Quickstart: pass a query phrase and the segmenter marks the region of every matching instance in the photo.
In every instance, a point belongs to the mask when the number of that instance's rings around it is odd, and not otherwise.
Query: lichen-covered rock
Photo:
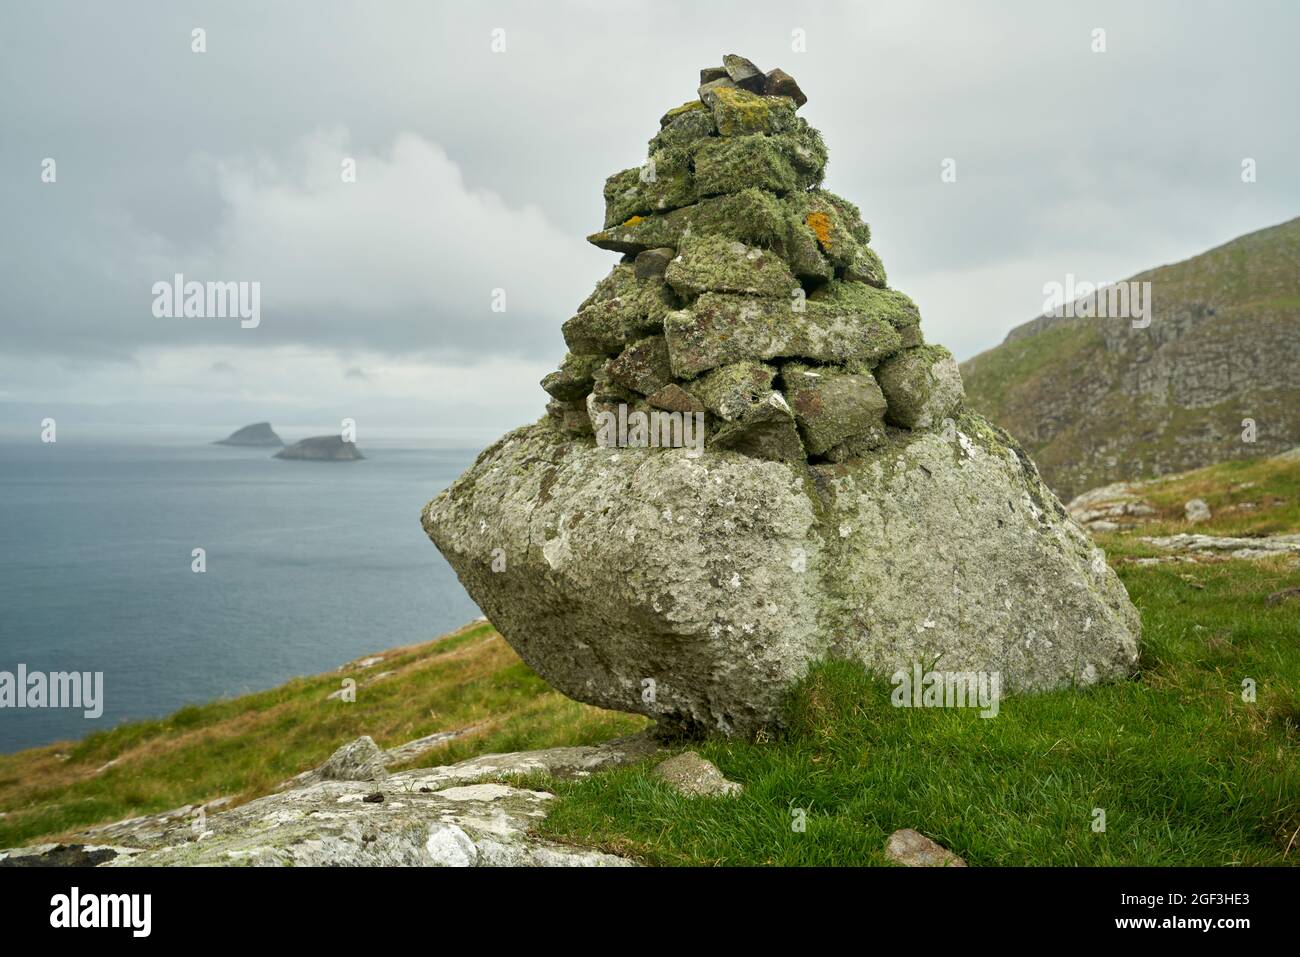
[[[658,390],[648,395],[646,399],[647,404],[658,409],[686,414],[706,411],[703,403],[690,392],[677,383],[669,383]]]
[[[735,89],[736,85],[729,77],[724,75],[701,83],[697,90],[699,98],[706,106],[711,107],[713,101],[712,97],[715,91],[722,89]]]
[[[654,768],[653,775],[666,783],[674,790],[686,797],[728,797],[740,794],[744,787],[736,782],[728,780],[715,765],[694,751],[686,751],[662,762]]]
[[[152,832],[127,831],[121,838],[127,846],[89,847],[81,860],[47,854],[32,862],[115,866],[630,866],[631,861],[592,849],[556,844],[536,837],[531,830],[546,816],[553,794],[507,785],[499,781],[538,773],[566,779],[654,755],[657,745],[640,734],[593,746],[486,755],[458,763],[391,774],[380,782],[328,779],[318,773],[298,775],[289,789],[232,808],[207,812],[201,833],[190,814]],[[4,863],[22,863],[23,854],[0,851]]]
[[[649,279],[663,276],[668,265],[676,255],[676,250],[671,247],[661,247],[653,249],[646,250],[636,255],[633,262],[634,272],[637,279]]]
[[[843,309],[834,304],[810,300],[796,303],[778,299],[761,299],[707,292],[689,308],[668,314],[663,325],[675,374],[686,379],[717,366],[750,359],[803,358],[826,363],[872,363],[900,349],[901,337],[884,315],[869,316]]]
[[[754,188],[748,188],[740,192],[707,199],[693,205],[659,214],[631,217],[619,225],[605,229],[588,237],[588,241],[601,248],[624,253],[637,254],[645,250],[665,246],[677,248],[684,234],[712,234],[766,246],[782,244],[790,229],[786,212],[773,194]]]
[[[866,246],[871,232],[852,204],[824,190],[814,190],[807,193],[794,194],[786,202],[797,220],[801,220],[813,233],[821,250],[834,267],[848,278],[864,281],[883,287],[885,278],[883,265],[873,251]]]
[[[587,399],[580,399],[568,401],[553,399],[546,406],[547,413],[559,427],[568,432],[576,434],[591,434],[593,430],[587,409]]]
[[[793,412],[781,392],[773,390],[762,395],[745,413],[735,420],[720,424],[709,440],[713,449],[738,452],[752,458],[801,464],[808,455],[801,441]]]
[[[661,120],[661,129],[650,142],[649,147],[652,156],[655,151],[665,148],[687,146],[716,133],[716,128],[711,111],[698,99],[668,112]]]
[[[941,346],[927,345],[905,350],[883,363],[875,372],[888,404],[887,418],[891,423],[910,429],[925,429],[940,424],[960,407],[964,394],[959,367],[949,351]]]
[[[613,355],[621,351],[628,343],[660,331],[664,316],[676,306],[675,294],[660,277],[637,279],[634,264],[620,262],[598,286],[596,292],[584,302],[577,315],[565,322],[562,329],[566,343],[572,353],[580,355]]]
[[[860,430],[825,451],[822,456],[827,462],[839,463],[864,457],[882,447],[888,439],[888,430],[882,421],[873,421]]]
[[[781,368],[787,399],[794,412],[804,444],[810,454],[820,455],[849,438],[873,428],[879,429],[882,425],[887,402],[874,377],[869,372],[851,373],[829,367],[811,367],[799,364],[791,364]]]
[[[862,282],[846,280],[833,280],[817,289],[809,297],[811,301],[832,305],[848,313],[867,319],[880,319],[888,322],[900,334],[900,349],[921,344],[920,315],[915,303],[908,296],[896,290],[880,289]]]
[[[328,780],[369,781],[383,779],[387,774],[382,752],[370,736],[362,736],[336,750],[320,768],[321,779]]]
[[[799,285],[785,262],[770,250],[714,235],[690,236],[683,240],[679,254],[666,268],[664,278],[680,296],[691,297],[710,291],[742,293],[759,296],[788,298]]]
[[[637,393],[647,396],[661,389],[671,381],[672,377],[667,346],[663,336],[657,335],[638,340],[628,346],[604,367],[609,377],[613,382]]]
[[[633,215],[679,208],[695,202],[699,198],[691,168],[694,149],[687,146],[672,146],[656,149],[642,166],[621,171],[607,178],[604,191],[606,205],[605,226],[609,227],[625,221]]]
[[[580,400],[591,390],[594,370],[604,362],[603,355],[575,355],[570,353],[565,356],[558,370],[547,375],[541,382],[544,389],[557,400],[564,401]]]
[[[717,130],[724,137],[756,133],[773,134],[789,132],[796,128],[795,106],[793,101],[785,97],[767,97],[733,86],[718,85],[711,88],[701,97],[711,109]]]
[[[600,449],[541,423],[509,433],[427,507],[423,526],[484,612],[530,666],[554,686],[582,702],[735,733],[779,723],[782,695],[812,662],[833,656],[853,659],[884,675],[921,663],[946,670],[999,672],[1006,692],[1036,691],[1124,677],[1137,661],[1138,616],[1103,555],[1065,513],[1015,444],[977,416],[963,414],[951,430],[898,431],[877,452],[839,465],[790,465],[708,447],[700,457],[684,449]],[[493,571],[493,548],[508,554],[507,571]]]
[[[744,361],[717,368],[701,376],[691,383],[691,391],[704,405],[708,411],[726,421],[736,421],[746,417],[759,402],[770,392],[777,370],[770,365],[751,361]]]
[[[796,134],[764,135],[760,134],[711,139],[702,143],[694,154],[694,192],[700,196],[735,193],[751,186],[779,194],[810,188],[821,181],[826,157],[820,138],[806,132],[803,136]]]

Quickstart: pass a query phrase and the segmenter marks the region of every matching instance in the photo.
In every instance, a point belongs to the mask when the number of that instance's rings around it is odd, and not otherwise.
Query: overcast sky
[[[546,397],[536,382],[564,355],[560,325],[618,258],[583,241],[602,224],[604,177],[641,162],[662,112],[695,96],[699,70],[733,51],[795,75],[810,100],[800,113],[822,132],[831,153],[826,186],[860,205],[893,284],[919,302],[926,335],[966,359],[1041,311],[1044,282],[1118,279],[1300,214],[1299,5],[1292,2],[999,3],[529,2],[54,2],[4,3],[0,22],[0,433],[33,436],[43,415],[59,415],[59,438],[121,427],[230,429],[256,419],[333,430],[344,415],[358,419],[360,436],[423,432],[482,437],[541,415]],[[152,285],[178,272],[190,279],[261,282],[261,325],[154,317]],[[1256,160],[1257,183],[1241,182],[1242,159]],[[356,183],[341,182],[341,162],[356,159]],[[956,183],[941,182],[941,163],[956,160]],[[194,28],[206,30],[206,53],[191,51]],[[506,290],[506,312],[492,312],[493,289]],[[492,52],[493,29],[504,30],[505,52]],[[46,158],[55,160],[55,182],[41,181]],[[1093,52],[1095,29],[1105,30],[1105,53]]]

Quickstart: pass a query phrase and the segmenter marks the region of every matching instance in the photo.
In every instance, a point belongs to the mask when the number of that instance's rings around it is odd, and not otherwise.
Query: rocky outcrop
[[[274,457],[283,459],[315,461],[352,461],[364,458],[354,443],[345,441],[338,434],[306,438],[278,452]]]
[[[1103,556],[1069,518],[1016,442],[978,416],[961,413],[961,374],[947,350],[923,343],[916,305],[891,288],[855,205],[818,187],[827,154],[820,135],[797,116],[794,80],[731,58],[701,75],[700,98],[664,114],[646,166],[616,174],[606,183],[606,225],[590,241],[625,256],[563,327],[570,353],[543,385],[553,398],[544,420],[506,435],[425,509],[423,525],[479,606],[530,666],[566,695],[604,707],[647,714],[668,724],[743,734],[778,722],[785,692],[816,660],[846,656],[885,674],[923,662],[951,670],[997,671],[1006,690],[1033,691],[1126,676],[1137,658],[1138,616]]]
[[[86,865],[103,866],[234,866],[238,865],[355,866],[627,866],[632,862],[600,851],[549,842],[536,837],[531,830],[546,814],[552,794],[500,783],[502,779],[537,773],[562,778],[580,776],[652,755],[657,747],[647,736],[634,736],[591,746],[488,755],[451,765],[385,774],[378,760],[379,753],[368,737],[344,746],[321,768],[300,777],[292,788],[226,810],[209,803],[200,817],[197,806],[95,829],[82,843],[50,844],[0,851],[0,866]]]
[[[273,430],[269,422],[262,422],[249,425],[239,429],[226,438],[212,443],[222,445],[252,447],[281,447],[285,444]]]
[[[1043,316],[1013,329],[1001,344],[962,364],[970,404],[1013,434],[1034,457],[1050,486],[1064,498],[1117,481],[1157,477],[1227,460],[1272,455],[1300,444],[1300,245],[1300,218],[1241,237],[1191,259],[1135,275],[1125,283],[1149,283],[1148,318],[1098,317],[1085,300],[1069,316]]]

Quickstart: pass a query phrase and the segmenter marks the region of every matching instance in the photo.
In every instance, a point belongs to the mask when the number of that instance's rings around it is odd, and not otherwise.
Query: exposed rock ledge
[[[0,866],[35,866],[73,862],[107,866],[230,866],[234,865],[315,866],[631,866],[632,861],[594,850],[543,841],[529,832],[545,815],[553,795],[500,783],[501,778],[541,772],[560,777],[579,776],[645,757],[658,746],[644,733],[590,746],[480,756],[457,764],[387,774],[376,780],[321,780],[254,800],[229,810],[206,809],[202,833],[196,831],[194,814],[171,818],[156,828],[140,826],[138,818],[129,829],[98,828],[85,844],[50,844],[0,851]]]

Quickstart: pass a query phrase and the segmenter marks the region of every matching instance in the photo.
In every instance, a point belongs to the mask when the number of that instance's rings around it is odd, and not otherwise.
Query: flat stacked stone
[[[577,434],[592,433],[598,415],[618,407],[706,412],[706,444],[774,460],[842,461],[881,446],[891,429],[931,429],[956,412],[963,397],[958,365],[945,348],[923,344],[918,307],[905,294],[888,288],[883,263],[870,246],[871,231],[854,204],[821,188],[828,155],[820,133],[795,113],[807,100],[793,77],[778,68],[765,73],[744,57],[728,55],[721,66],[701,70],[698,97],[663,114],[644,165],[615,173],[605,182],[605,228],[588,238],[596,246],[625,254],[562,329],[570,354],[542,383],[553,398],[547,409],[562,429]]]

